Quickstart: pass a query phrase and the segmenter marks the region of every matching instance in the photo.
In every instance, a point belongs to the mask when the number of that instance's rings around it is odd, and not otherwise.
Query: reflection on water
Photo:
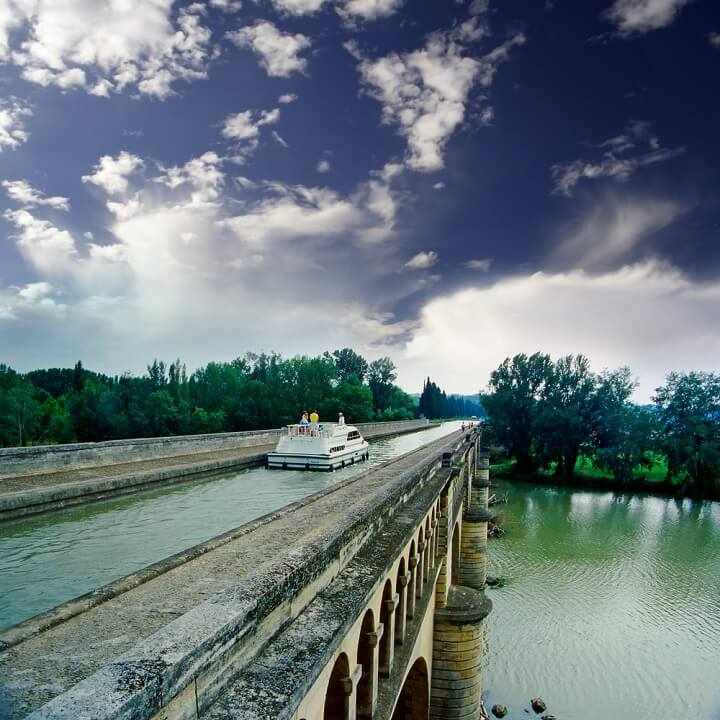
[[[557,718],[633,720],[674,717],[720,720],[720,503],[696,503],[663,498],[568,490],[518,484],[509,486],[510,504],[505,507],[507,536],[489,542],[489,573],[510,578],[506,587],[488,591],[495,608],[488,621],[484,679],[488,706],[501,701],[510,708],[509,717],[523,717],[530,698],[540,695]]]
[[[450,422],[427,430],[371,442],[370,461],[332,473],[254,469],[168,486],[102,502],[0,524],[0,628],[5,628],[178,552],[245,523],[459,429],[460,423]]]

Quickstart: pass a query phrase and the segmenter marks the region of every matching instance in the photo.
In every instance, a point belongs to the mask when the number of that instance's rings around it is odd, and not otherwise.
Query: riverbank
[[[611,476],[600,472],[591,467],[580,467],[571,480],[556,475],[550,471],[545,472],[525,473],[517,471],[514,463],[509,461],[491,465],[491,476],[496,479],[533,484],[583,490],[601,490],[619,493],[647,493],[663,497],[686,498],[700,500],[719,500],[719,495],[699,496],[687,491],[687,487],[679,482],[669,480],[655,470],[643,475],[638,475],[628,482],[620,482]]]

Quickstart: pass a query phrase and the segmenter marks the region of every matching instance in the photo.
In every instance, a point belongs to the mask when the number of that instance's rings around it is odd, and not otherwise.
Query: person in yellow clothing
[[[319,416],[317,412],[317,410],[313,410],[311,414],[309,419],[311,424],[317,424],[319,421]]]

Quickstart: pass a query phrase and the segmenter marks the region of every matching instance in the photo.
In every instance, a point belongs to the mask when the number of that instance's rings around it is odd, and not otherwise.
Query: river
[[[487,590],[495,606],[488,620],[483,682],[488,710],[496,702],[509,707],[508,720],[525,717],[530,698],[540,695],[558,720],[640,720],[662,718],[720,719],[720,503],[681,501],[659,497],[557,489],[552,487],[502,483],[500,492],[509,491],[510,503],[497,508],[506,514],[506,536],[489,540],[489,573],[509,580],[504,587]]]
[[[191,547],[311,494],[458,430],[461,422],[447,422],[430,429],[372,441],[369,461],[331,473],[325,473],[257,468],[157,488],[97,503],[79,506],[0,524],[0,629],[6,628],[187,548]]]

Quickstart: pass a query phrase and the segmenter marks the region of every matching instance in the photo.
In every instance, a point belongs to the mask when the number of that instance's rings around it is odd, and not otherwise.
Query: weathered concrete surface
[[[8,718],[18,718],[50,701],[34,718],[93,718],[148,717],[159,710],[165,700],[184,690],[196,675],[198,667],[215,668],[203,682],[213,683],[213,675],[244,660],[233,655],[235,644],[243,637],[247,652],[256,651],[285,623],[290,621],[349,563],[373,527],[415,487],[419,473],[425,473],[442,451],[460,442],[457,436],[447,437],[278,512],[244,526],[242,534],[131,589],[34,636],[0,653],[0,705]]]
[[[318,678],[320,672],[330,661],[352,625],[368,605],[370,599],[384,581],[397,556],[416,534],[418,525],[448,479],[448,470],[435,474],[393,517],[392,521],[363,546],[348,565],[338,575],[283,632],[273,639],[242,673],[228,684],[213,704],[205,711],[199,711],[203,720],[290,720],[304,697]],[[403,655],[410,657],[428,605],[433,600],[435,580],[439,569],[439,564],[433,570],[421,597],[417,599],[414,618],[408,619],[405,642],[398,650],[398,662],[402,667]],[[382,684],[375,718],[390,717],[403,677],[396,674],[391,681]]]
[[[266,453],[274,448],[279,429],[256,432],[161,438],[25,448],[0,449],[0,521],[129,493],[156,484],[182,481],[192,476],[261,465],[265,461]],[[358,426],[365,437],[369,439],[427,428],[427,421],[405,421],[399,422],[362,424]]]

